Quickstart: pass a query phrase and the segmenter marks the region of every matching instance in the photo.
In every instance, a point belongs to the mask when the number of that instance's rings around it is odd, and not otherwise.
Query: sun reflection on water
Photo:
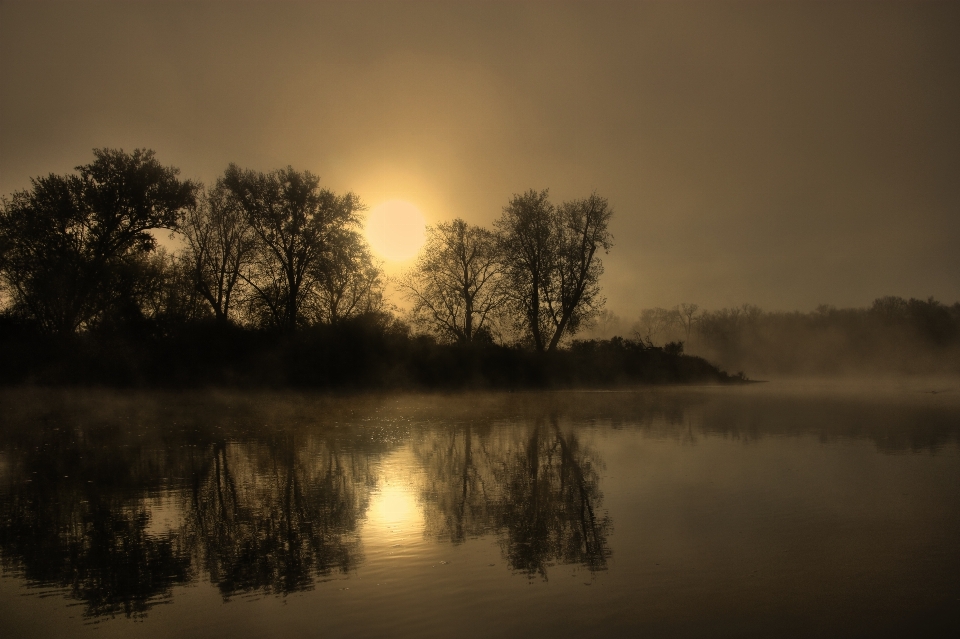
[[[386,457],[381,463],[378,486],[371,496],[362,533],[365,547],[374,553],[378,547],[389,555],[408,554],[423,538],[423,516],[418,502],[416,466],[412,453],[408,447]]]
[[[375,494],[368,516],[370,521],[383,525],[405,525],[414,520],[418,519],[418,510],[414,495],[408,487],[395,484],[391,484],[381,488],[380,492]]]

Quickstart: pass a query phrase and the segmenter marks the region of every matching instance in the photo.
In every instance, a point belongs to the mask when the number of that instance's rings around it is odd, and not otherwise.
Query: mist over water
[[[675,387],[623,392],[331,395],[291,393],[142,393],[7,389],[0,398],[0,620],[18,636],[210,636],[377,636],[503,635],[553,636],[636,633],[769,635],[876,634],[960,629],[960,481],[960,379],[880,382],[798,382],[731,387]]]
[[[609,311],[602,312],[583,337],[606,340],[616,335],[632,336],[649,344],[683,344],[686,353],[701,356],[729,371],[745,371],[751,378],[820,377],[861,379],[960,375],[960,303],[944,304],[932,298],[924,300],[886,296],[875,300],[871,306],[863,308],[841,308],[821,304],[812,312],[770,312],[750,304],[714,310],[704,309],[697,304],[683,303],[671,309],[651,308],[643,310],[632,322]]]

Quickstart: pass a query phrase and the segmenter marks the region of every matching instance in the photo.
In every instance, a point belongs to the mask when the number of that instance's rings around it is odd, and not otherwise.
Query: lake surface
[[[0,635],[7,637],[383,637],[761,636],[954,635],[960,630],[960,384],[769,384],[730,388],[664,388],[635,391],[333,397],[290,393],[197,393],[13,390],[0,392]]]

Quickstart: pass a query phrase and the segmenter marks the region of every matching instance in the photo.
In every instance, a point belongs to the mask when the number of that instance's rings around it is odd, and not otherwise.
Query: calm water
[[[544,636],[761,636],[953,634],[960,630],[960,385],[936,389],[916,383],[861,386],[769,384],[740,388],[674,388],[625,393],[531,393],[440,396],[389,395],[339,398],[292,394],[207,394],[5,391],[0,401],[0,636],[27,637]]]

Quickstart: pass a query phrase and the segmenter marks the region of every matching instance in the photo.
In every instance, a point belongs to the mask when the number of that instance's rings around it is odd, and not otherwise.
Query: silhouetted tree
[[[187,244],[184,256],[190,267],[193,286],[209,305],[218,321],[225,322],[231,318],[231,312],[236,313],[235,306],[236,294],[244,284],[242,277],[252,261],[255,244],[253,230],[239,201],[220,179],[213,189],[204,193],[199,199],[197,205],[187,210],[181,228]]]
[[[530,190],[523,194],[513,196],[495,225],[499,238],[510,299],[517,317],[517,323],[528,331],[536,350],[543,351],[547,343],[544,336],[548,328],[542,295],[545,288],[550,287],[556,258],[553,237],[555,230],[555,208],[549,201],[549,192]]]
[[[517,318],[530,336],[537,351],[556,350],[564,336],[574,334],[599,311],[605,301],[600,295],[599,278],[604,270],[597,250],[608,251],[612,244],[612,237],[607,228],[612,212],[606,200],[595,193],[587,198],[563,203],[560,207],[555,207],[548,201],[548,191],[530,191],[511,199],[496,224],[499,233],[505,273]]]
[[[599,278],[603,271],[602,262],[597,255],[598,249],[607,252],[612,246],[612,237],[607,229],[612,212],[606,199],[594,193],[587,198],[563,203],[557,210],[557,254],[556,273],[550,281],[554,286],[548,287],[547,302],[553,326],[553,335],[549,344],[549,350],[555,350],[564,335],[576,333],[584,322],[593,317],[605,303],[600,294]]]
[[[426,242],[419,255],[416,265],[401,278],[400,285],[413,305],[412,314],[415,322],[446,340],[462,343],[474,341],[480,335],[489,334],[492,320],[503,307],[506,299],[500,277],[501,267],[500,256],[494,234],[484,228],[470,225],[459,218],[450,223],[440,223],[428,229]]]
[[[46,332],[69,333],[96,323],[110,308],[132,307],[144,255],[154,250],[156,244],[151,229],[175,229],[185,211],[195,202],[195,184],[177,179],[178,168],[160,166],[151,150],[136,149],[131,155],[120,150],[94,149],[95,162],[77,168],[78,174],[66,176],[51,175],[32,180],[32,189],[15,193],[10,201],[4,200],[0,216],[0,273],[9,291],[14,312],[36,321]]]
[[[381,312],[384,306],[386,281],[380,264],[376,263],[365,239],[355,228],[340,228],[331,237],[323,259],[313,266],[316,285],[313,316],[320,321],[332,324],[364,314]]]
[[[258,250],[249,276],[244,277],[253,290],[254,309],[266,323],[291,329],[308,322],[305,312],[317,284],[318,267],[328,260],[332,241],[360,225],[359,213],[363,208],[357,196],[352,193],[340,195],[319,187],[319,178],[307,171],[299,172],[290,167],[266,173],[243,170],[231,163],[223,178],[223,184],[237,199],[244,211],[258,241]]]
[[[140,302],[140,311],[145,318],[152,321],[162,334],[168,329],[182,326],[209,316],[210,311],[206,298],[197,290],[193,263],[188,255],[167,253],[162,247],[144,258],[138,289],[138,298]]]

